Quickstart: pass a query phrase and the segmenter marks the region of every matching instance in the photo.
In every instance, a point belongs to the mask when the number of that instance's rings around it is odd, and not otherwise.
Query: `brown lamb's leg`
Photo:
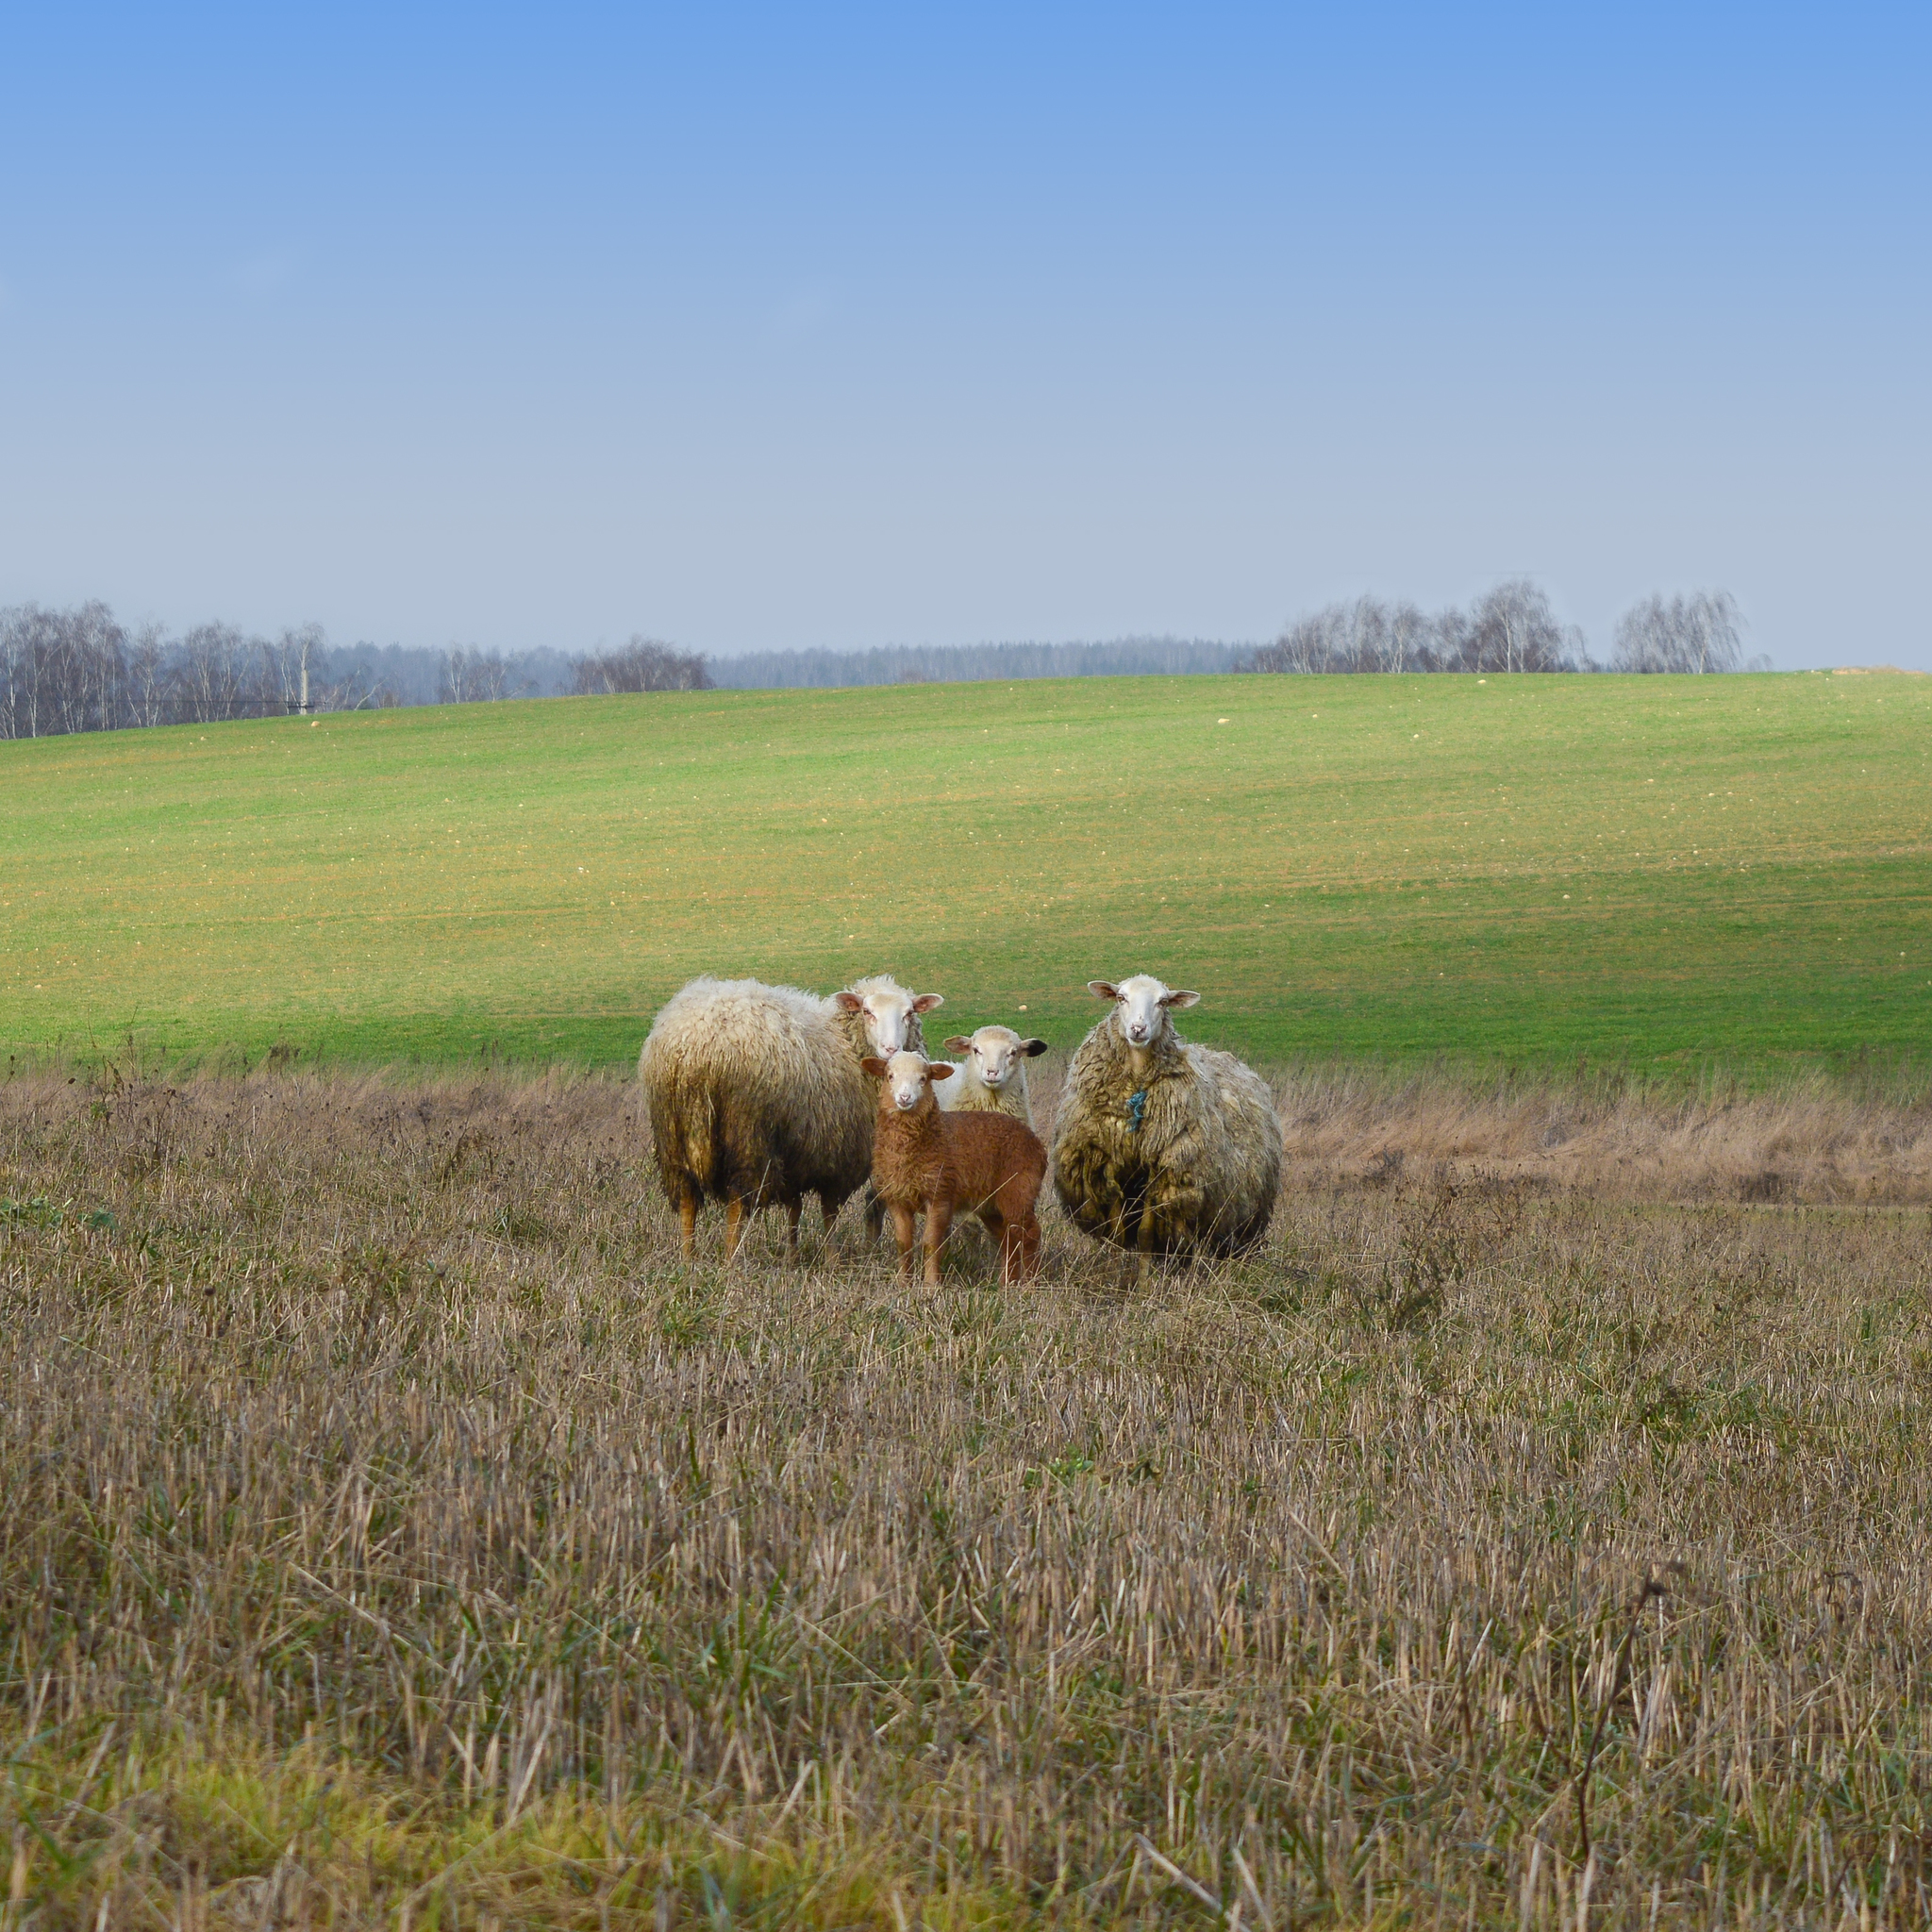
[[[941,1280],[940,1255],[950,1228],[953,1210],[951,1203],[941,1199],[927,1202],[924,1231],[925,1265],[924,1278],[927,1284],[937,1286]]]
[[[678,1206],[682,1233],[682,1248],[685,1258],[693,1259],[696,1252],[695,1230],[699,1200],[695,1190],[687,1185],[680,1189]]]
[[[725,1255],[727,1263],[735,1261],[744,1237],[744,1203],[741,1197],[733,1195],[726,1203]]]
[[[913,1254],[916,1225],[915,1210],[895,1203],[891,1208],[894,1235],[900,1257],[899,1275],[902,1282],[910,1283],[913,1277]]]
[[[996,1206],[990,1202],[978,1208],[978,1218],[988,1234],[998,1246],[1000,1256],[1001,1278],[1004,1283],[1007,1279],[1007,1245],[1010,1229]]]
[[[788,1224],[788,1257],[792,1266],[798,1266],[800,1259],[799,1238],[799,1227],[802,1209],[802,1199],[794,1198],[787,1203]]]
[[[1038,1278],[1041,1232],[1037,1213],[1030,1210],[1018,1227],[1018,1278],[1024,1282],[1031,1282]]]

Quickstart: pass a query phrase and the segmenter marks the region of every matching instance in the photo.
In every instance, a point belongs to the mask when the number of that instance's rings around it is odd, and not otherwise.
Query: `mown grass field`
[[[1573,1067],[1578,1058],[1669,1075],[1715,1062],[1753,1079],[1797,1066],[1920,1060],[1932,1031],[1932,679],[1801,675],[1709,678],[1192,678],[652,696],[400,711],[0,744],[0,1042],[25,1050],[119,1051],[130,1034],[161,1054],[255,1056],[277,1046],[333,1060],[628,1060],[664,995],[695,972],[747,973],[826,989],[882,966],[945,995],[959,1024],[1019,1018],[1066,1047],[1093,1018],[1084,981],[1145,969],[1205,991],[1191,1032],[1268,1060],[1336,1056]]]
[[[383,1079],[259,1071],[248,1077],[128,1082],[42,1074],[0,1083],[0,1904],[9,1932],[115,1927],[632,1928],[1371,1927],[1907,1927],[1932,1914],[1932,1474],[1925,1394],[1932,1356],[1925,1208],[1683,1207],[1505,1184],[1292,1185],[1261,1253],[1123,1295],[1112,1264],[1051,1217],[1041,1284],[1012,1291],[964,1259],[938,1290],[902,1289],[853,1222],[789,1270],[768,1215],[737,1270],[683,1262],[620,1079]]]

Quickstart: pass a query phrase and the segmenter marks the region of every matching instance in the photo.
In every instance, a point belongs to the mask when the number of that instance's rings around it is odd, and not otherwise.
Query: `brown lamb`
[[[975,1215],[1000,1245],[1003,1283],[1030,1281],[1038,1273],[1040,1231],[1035,1205],[1048,1167],[1046,1150],[1033,1131],[1008,1115],[991,1112],[947,1113],[938,1108],[932,1085],[956,1072],[948,1062],[929,1063],[919,1053],[900,1052],[888,1060],[869,1056],[860,1064],[881,1082],[874,1146],[873,1184],[891,1214],[901,1257],[901,1279],[912,1279],[915,1215],[924,1210],[925,1281],[938,1284],[940,1253],[957,1211]]]

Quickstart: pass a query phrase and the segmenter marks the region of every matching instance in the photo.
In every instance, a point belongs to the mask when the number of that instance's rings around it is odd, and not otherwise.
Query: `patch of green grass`
[[[1750,1078],[1800,1066],[1895,1065],[1924,1057],[1932,1009],[1932,680],[1796,675],[1714,678],[1160,678],[522,702],[0,744],[0,1038],[14,1051],[353,1060],[629,1059],[659,1002],[693,973],[751,974],[826,989],[882,967],[948,996],[947,1021],[1017,1020],[1067,1048],[1095,1016],[1085,981],[1143,969],[1204,991],[1191,1032],[1264,1058],[1341,1056],[1567,1068],[1578,1060],[1671,1076],[1714,1063]]]
[[[804,1834],[808,1807],[791,1842],[774,1834],[751,1850],[727,1828],[643,1793],[612,1802],[580,1791],[552,1792],[521,1809],[433,1797],[347,1752],[332,1757],[307,1744],[281,1757],[216,1723],[134,1739],[106,1728],[96,1740],[39,1739],[6,1758],[0,1822],[13,1825],[9,1884],[18,1923],[59,1926],[161,1919],[226,1925],[329,1924],[442,1926],[469,1924],[647,1927],[668,1923],[779,1928],[804,1924],[894,1928],[920,1890],[902,1848],[884,1839],[834,1856]],[[982,1885],[927,1904],[924,1924],[960,1929],[1023,1923],[1008,1889]]]

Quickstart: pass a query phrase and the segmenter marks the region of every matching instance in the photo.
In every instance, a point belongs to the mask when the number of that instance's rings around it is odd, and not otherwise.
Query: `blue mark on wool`
[[[1138,1133],[1142,1126],[1147,1094],[1147,1090],[1143,1088],[1130,1095],[1127,1105],[1130,1132]]]

